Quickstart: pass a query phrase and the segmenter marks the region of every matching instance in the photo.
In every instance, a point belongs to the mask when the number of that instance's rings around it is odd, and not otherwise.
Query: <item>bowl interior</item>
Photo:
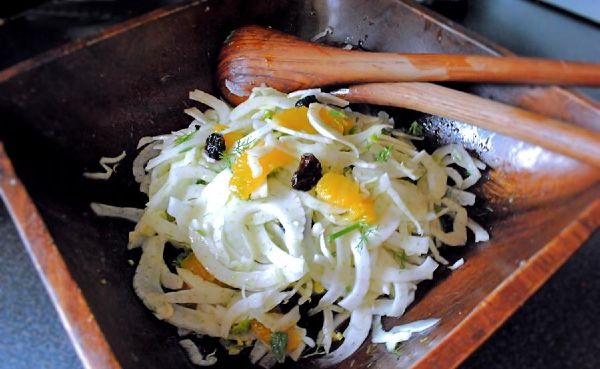
[[[182,112],[190,103],[186,93],[196,88],[215,93],[214,73],[218,51],[227,34],[238,26],[258,22],[308,39],[329,25],[334,31],[327,42],[359,44],[376,51],[492,53],[494,49],[457,31],[402,1],[260,1],[224,0],[187,5],[137,23],[80,48],[64,48],[63,54],[0,83],[0,108],[5,122],[0,128],[0,135],[17,171],[32,196],[70,270],[84,294],[122,368],[193,368],[179,347],[175,329],[157,320],[141,303],[131,289],[134,269],[127,260],[137,260],[139,252],[126,250],[127,236],[133,225],[123,221],[95,217],[88,208],[91,201],[141,208],[146,200],[137,190],[130,171],[138,138],[181,128],[190,122]],[[375,360],[378,367],[409,366],[437,346],[469,313],[527,260],[558,234],[592,200],[599,196],[598,173],[585,165],[520,142],[457,122],[407,111],[386,109],[395,115],[400,126],[418,118],[425,126],[430,144],[461,142],[491,166],[476,190],[481,197],[471,214],[489,230],[492,238],[487,244],[444,250],[451,260],[464,257],[467,264],[456,272],[441,271],[436,280],[421,284],[418,298],[401,321],[440,317],[442,323],[429,333],[427,341],[418,336],[404,346],[405,354],[394,358],[379,347],[366,353],[368,342],[352,359],[360,368]],[[128,155],[110,181],[88,181],[81,176],[84,171],[96,171],[99,157],[119,154],[124,149]],[[531,89],[506,86],[456,86],[518,105]],[[246,361],[232,358],[219,360],[219,367],[250,366]],[[306,361],[298,366],[311,367]]]

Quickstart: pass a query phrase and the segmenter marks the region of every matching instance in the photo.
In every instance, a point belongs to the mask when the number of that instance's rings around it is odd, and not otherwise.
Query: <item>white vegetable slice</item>
[[[123,151],[121,154],[115,157],[103,157],[98,161],[104,170],[104,172],[84,172],[83,176],[89,179],[102,180],[108,180],[112,175],[120,161],[125,158],[127,152]],[[112,168],[109,164],[113,164]]]
[[[319,302],[308,314],[323,312],[323,325],[316,340],[327,354],[318,362],[330,366],[350,356],[364,341],[373,323],[373,341],[386,343],[389,348],[436,323],[432,320],[396,327],[387,333],[381,327],[380,316],[400,317],[414,299],[417,282],[431,278],[439,263],[448,265],[438,249],[442,244],[461,245],[467,241],[467,228],[474,232],[476,242],[488,240],[490,234],[468,217],[465,207],[475,203],[475,194],[465,191],[480,178],[485,165],[457,144],[445,145],[431,154],[416,149],[409,136],[393,129],[395,121],[383,112],[373,116],[351,111],[348,102],[316,89],[284,94],[267,86],[253,89],[247,101],[232,110],[225,102],[198,90],[190,92],[190,97],[210,107],[204,113],[193,107],[184,111],[195,119],[189,126],[170,134],[142,138],[138,145],[143,148],[133,165],[134,178],[149,198],[144,210],[93,204],[92,209],[100,215],[125,218],[138,222],[130,237],[129,247],[142,246],[143,252],[134,277],[134,289],[147,307],[159,318],[177,327],[182,334],[198,334],[221,338],[231,353],[239,353],[243,347],[252,346],[251,362],[268,367],[277,363],[274,353],[244,326],[253,318],[274,332],[294,330],[301,343],[286,355],[287,359],[298,360],[307,344],[312,347],[315,343],[298,324],[301,317],[299,306],[317,298]],[[363,220],[350,218],[349,210],[320,199],[313,189],[305,192],[291,189],[290,179],[297,169],[298,161],[279,167],[247,200],[238,198],[230,186],[233,175],[230,164],[245,151],[249,159],[249,180],[261,179],[263,169],[259,159],[274,147],[296,158],[310,152],[319,159],[323,172],[342,173],[357,182],[361,193],[372,200],[376,211],[372,224],[362,224]],[[307,117],[316,134],[300,132],[278,125],[270,116],[280,110],[293,107],[299,98],[313,94],[319,102],[310,104]],[[215,132],[216,123],[228,126],[220,133],[241,132],[246,135],[224,154],[226,160],[209,158],[204,149],[208,135]],[[165,263],[163,253],[166,242],[179,249],[192,251],[199,265],[172,273]],[[335,110],[353,122],[352,134],[341,134],[321,119],[321,109]],[[194,342],[184,341],[193,361],[199,365],[207,365],[217,359],[213,356],[203,357]],[[333,342],[341,338],[340,327],[349,319],[341,345],[331,353]],[[103,158],[102,167],[112,170],[119,158]],[[282,315],[274,308],[295,302],[290,311]],[[445,232],[439,221],[452,217],[452,228]],[[383,158],[378,153],[388,148],[391,154]],[[461,266],[461,259],[449,268]]]
[[[90,206],[92,210],[97,216],[120,218],[125,219],[134,222],[138,222],[143,214],[144,210],[135,208],[127,207],[120,207],[104,204],[92,202]]]
[[[190,91],[189,98],[202,103],[212,108],[216,111],[219,118],[219,122],[224,124],[229,121],[230,108],[226,103],[219,99],[211,95],[199,90]]]
[[[179,342],[180,346],[186,351],[191,362],[196,365],[201,366],[211,366],[217,363],[217,359],[215,356],[216,350],[205,357],[201,354],[198,348],[191,339],[185,339],[180,341]]]
[[[160,282],[163,260],[164,240],[159,237],[151,237],[143,244],[143,252],[135,273],[133,281],[134,290],[148,308],[160,319],[169,319],[173,314],[173,306],[161,300],[160,297],[164,294]]]
[[[385,343],[387,350],[391,352],[393,351],[398,343],[409,340],[412,334],[422,332],[436,325],[439,321],[439,319],[430,319],[417,321],[407,324],[397,326],[388,331],[384,331],[381,322],[381,317],[378,316],[373,319],[372,342],[377,343]]]
[[[349,324],[343,334],[344,336],[344,340],[340,347],[339,347],[328,355],[318,360],[319,364],[326,366],[333,365],[338,363],[349,357],[353,353],[357,350],[367,337],[370,329],[373,317],[367,308],[361,308],[352,312]]]

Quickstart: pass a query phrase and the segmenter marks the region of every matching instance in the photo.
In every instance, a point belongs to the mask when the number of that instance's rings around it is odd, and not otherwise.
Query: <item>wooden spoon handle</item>
[[[529,58],[467,55],[415,54],[381,53],[347,50],[310,43],[277,31],[256,26],[248,26],[236,30],[220,52],[218,71],[220,88],[229,100],[230,95],[247,96],[252,87],[264,84],[282,91],[288,91],[334,84],[343,84],[367,82],[445,81],[515,82],[522,83],[600,85],[600,64],[591,64]]]
[[[454,119],[538,145],[600,168],[600,133],[592,131],[570,124],[521,109],[466,93],[454,90],[433,84],[416,82],[412,83],[376,83],[357,85],[337,91],[337,95],[352,102],[356,102],[401,107]]]

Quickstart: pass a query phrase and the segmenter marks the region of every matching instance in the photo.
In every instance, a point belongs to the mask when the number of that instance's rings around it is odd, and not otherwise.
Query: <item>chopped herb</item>
[[[233,325],[231,329],[231,333],[237,335],[239,335],[247,333],[250,329],[251,323],[251,318],[247,318],[242,321]]]
[[[381,150],[376,154],[376,161],[379,162],[387,162],[390,158],[392,153],[393,145],[389,145]]]
[[[345,292],[348,293],[350,293],[352,291],[352,287],[351,285],[347,285],[345,288]]]
[[[402,355],[403,354],[402,350],[403,346],[402,344],[398,344],[394,349],[392,352],[397,359],[399,359]]]
[[[267,119],[271,119],[273,117],[274,113],[274,111],[272,110],[265,110],[263,113],[262,119],[264,120]]]
[[[353,231],[361,228],[363,223],[365,222],[357,222],[338,231],[328,236],[328,241],[331,242],[340,237]]]
[[[352,173],[354,166],[352,165],[348,166],[343,168],[343,175],[346,176],[350,176]]]
[[[247,138],[242,140],[238,140],[235,144],[233,150],[232,148],[232,152],[240,156],[243,152],[251,147],[254,141],[254,139]]]
[[[349,130],[348,134],[350,135],[354,134],[358,132],[358,127],[354,126]]]
[[[360,228],[360,240],[356,247],[359,251],[364,246],[365,246],[368,241],[368,239],[371,235],[375,233],[377,229],[377,226],[374,226],[364,223],[363,222],[364,226]]]
[[[274,332],[271,334],[270,343],[271,349],[273,354],[279,363],[283,363],[285,359],[287,343],[288,343],[288,334],[285,332]]]
[[[198,179],[195,183],[195,184],[200,185],[207,185],[208,183],[208,182],[202,179]]]
[[[192,250],[190,249],[185,249],[177,255],[177,257],[173,260],[171,264],[175,267],[180,267],[182,262],[192,253]]]
[[[340,118],[342,119],[346,117],[346,114],[343,112],[338,110],[332,109],[330,109],[329,112],[330,116],[331,116],[334,118]]]
[[[367,242],[369,237],[376,231],[377,227],[370,225],[364,221],[360,221],[344,228],[328,236],[328,241],[331,242],[340,237],[356,230],[360,231],[360,240],[356,247],[360,250]]]
[[[166,211],[164,213],[164,219],[165,219],[169,222],[173,223],[176,222],[176,218],[171,215]]]
[[[223,154],[221,158],[226,163],[226,167],[231,168],[237,156],[241,156],[243,153],[245,151],[251,147],[254,141],[254,139],[247,138],[242,140],[238,140],[235,144],[230,153]],[[221,168],[224,169],[226,168]]]
[[[196,132],[195,130],[194,132],[192,132],[178,136],[174,141],[175,145],[179,145],[189,140]]]
[[[444,209],[446,209],[444,208],[446,207],[441,204],[434,204],[434,211],[436,214],[440,212]]]
[[[188,147],[183,149],[178,152],[179,154],[187,152],[195,148],[194,146],[190,146]]]
[[[408,263],[409,263],[408,256],[405,251],[402,249],[398,251],[395,251],[393,254],[394,260],[398,263],[401,269],[405,269]]]
[[[416,121],[413,121],[408,130],[408,133],[413,136],[422,137],[424,134],[424,130],[423,126]]]
[[[196,232],[198,234],[201,236],[206,236],[206,234],[203,230],[199,229],[197,229]]]
[[[370,150],[373,144],[379,141],[379,135],[378,135],[375,133],[374,133],[368,138],[366,147],[368,152]]]

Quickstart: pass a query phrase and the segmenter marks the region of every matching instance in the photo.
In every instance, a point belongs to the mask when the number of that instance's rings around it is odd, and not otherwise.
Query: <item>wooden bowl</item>
[[[189,120],[181,111],[188,105],[187,92],[195,88],[215,92],[214,75],[217,52],[229,32],[240,25],[258,23],[308,38],[330,25],[334,31],[327,41],[360,43],[368,49],[385,51],[502,54],[507,52],[405,0],[341,1],[259,1],[225,0],[201,2],[159,10],[105,31],[97,36],[61,47],[0,72],[0,109],[3,119],[0,134],[13,165],[0,149],[0,187],[4,198],[72,340],[87,369],[193,368],[177,343],[175,329],[156,319],[141,303],[132,290],[133,267],[127,261],[140,255],[126,250],[127,234],[133,225],[122,221],[96,218],[89,210],[90,201],[142,207],[144,201],[129,173],[138,138],[183,127]],[[472,213],[490,232],[492,240],[485,244],[447,250],[451,258],[465,257],[466,265],[452,273],[439,273],[437,280],[420,285],[418,298],[400,322],[439,316],[442,322],[424,337],[417,337],[405,344],[399,359],[379,347],[367,354],[368,343],[339,367],[412,368],[449,368],[457,366],[521,305],[579,246],[600,223],[600,173],[590,167],[530,145],[457,122],[433,116],[419,116],[432,142],[461,142],[492,167],[476,190],[481,197]],[[600,130],[600,111],[597,105],[568,91],[555,87],[545,88],[481,85],[468,87],[471,92]],[[83,171],[96,170],[99,157],[119,154],[124,148],[128,155],[111,181],[88,181],[81,176]],[[249,367],[246,361],[225,357],[217,367]],[[414,112],[395,111],[401,124],[415,118]],[[312,367],[311,362],[300,362],[297,367]]]

